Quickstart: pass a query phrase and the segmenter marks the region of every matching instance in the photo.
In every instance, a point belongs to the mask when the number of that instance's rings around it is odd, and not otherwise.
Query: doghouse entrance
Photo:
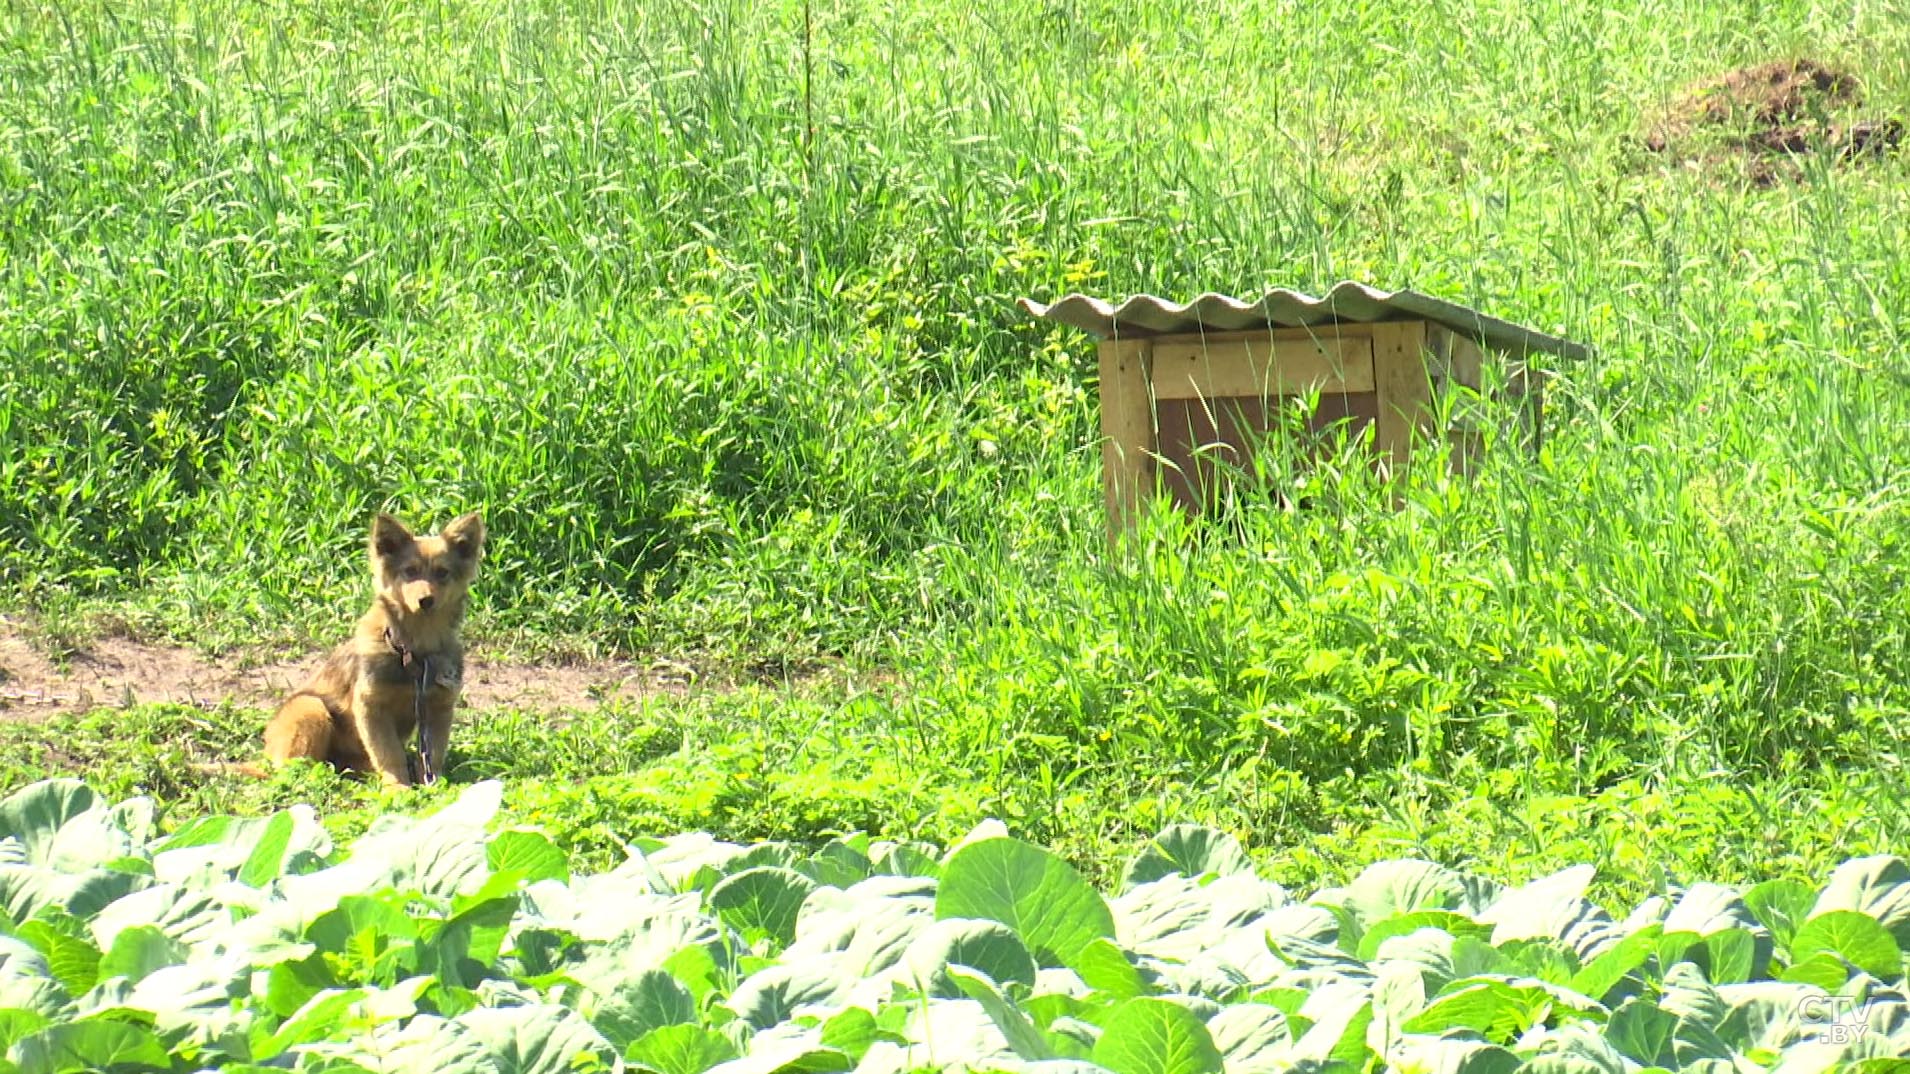
[[[1158,401],[1156,411],[1159,423],[1157,448],[1163,485],[1180,508],[1204,514],[1216,508],[1236,473],[1253,473],[1255,444],[1264,444],[1278,411],[1291,403],[1291,397],[1238,397],[1214,400],[1180,399]],[[1325,436],[1337,423],[1346,422],[1346,435],[1355,440],[1377,421],[1380,410],[1376,391],[1322,394],[1306,419],[1308,442],[1299,453],[1302,458],[1317,455],[1331,443]]]

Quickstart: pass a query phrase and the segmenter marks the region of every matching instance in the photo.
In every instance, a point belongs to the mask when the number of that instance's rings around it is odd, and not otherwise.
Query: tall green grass
[[[774,664],[842,655],[889,669],[906,688],[876,727],[931,763],[1059,804],[1078,791],[1152,832],[1147,803],[1197,787],[1238,826],[1276,830],[1300,787],[1377,773],[1517,765],[1540,785],[1590,793],[1631,780],[1896,765],[1910,693],[1904,536],[1910,517],[1904,160],[1805,166],[1806,180],[1768,190],[1645,153],[1639,135],[1686,80],[1803,51],[1855,69],[1877,114],[1910,115],[1910,19],[1901,5],[1717,4],[1250,4],[684,3],[305,0],[184,4],[12,3],[0,15],[0,579],[8,602],[50,609],[103,600],[155,631],[214,643],[325,637],[360,599],[362,527],[377,508],[427,524],[478,507],[494,534],[475,627],[495,639],[587,638],[621,647]],[[1090,342],[1015,311],[1014,296],[1324,287],[1343,276],[1424,290],[1590,343],[1596,358],[1554,368],[1541,455],[1501,450],[1464,486],[1420,470],[1396,512],[1356,465],[1316,472],[1312,510],[1244,503],[1225,533],[1157,514],[1119,555],[1103,542]]]

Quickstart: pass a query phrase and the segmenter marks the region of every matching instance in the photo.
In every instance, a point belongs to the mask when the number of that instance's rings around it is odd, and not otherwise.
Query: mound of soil
[[[1735,156],[1743,163],[1746,176],[1761,186],[1799,175],[1794,158],[1819,152],[1841,162],[1885,154],[1902,142],[1905,124],[1897,118],[1864,118],[1856,114],[1863,101],[1862,85],[1854,75],[1805,57],[1738,69],[1691,84],[1680,94],[1668,112],[1653,123],[1644,143],[1652,151],[1708,163]]]

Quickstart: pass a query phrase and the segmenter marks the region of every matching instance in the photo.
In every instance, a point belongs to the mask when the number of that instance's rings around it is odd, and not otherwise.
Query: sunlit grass
[[[1878,115],[1910,112],[1910,22],[1886,5],[1830,17],[1808,5],[1302,5],[841,3],[798,5],[279,2],[182,6],[12,4],[0,19],[0,598],[57,622],[102,604],[152,633],[212,646],[329,642],[362,599],[362,526],[381,507],[426,525],[476,507],[494,534],[472,632],[501,650],[597,644],[741,667],[800,670],[819,658],[879,669],[897,685],[880,705],[771,698],[717,745],[852,784],[872,770],[942,788],[945,808],[881,789],[857,808],[940,840],[987,812],[1086,857],[1153,832],[1166,812],[1202,816],[1283,853],[1361,856],[1382,828],[1429,854],[1482,854],[1504,830],[1423,818],[1489,800],[1517,813],[1557,793],[1598,812],[1586,830],[1611,832],[1637,794],[1694,802],[1721,785],[1798,812],[1799,831],[1848,785],[1895,778],[1910,701],[1905,259],[1902,157],[1825,167],[1770,189],[1645,153],[1639,135],[1689,79],[1801,51],[1856,70]],[[1309,511],[1245,503],[1225,534],[1156,516],[1120,557],[1103,541],[1091,342],[1017,313],[1016,295],[1322,288],[1343,276],[1427,291],[1591,344],[1595,358],[1554,368],[1541,455],[1499,450],[1469,485],[1418,475],[1396,511],[1355,465],[1318,471]],[[755,815],[722,797],[657,805],[662,820],[746,828]],[[778,799],[756,837],[845,824]],[[499,773],[541,753],[480,737],[471,763]],[[1755,838],[1720,824],[1703,852],[1755,862]],[[1367,817],[1389,787],[1411,788],[1402,821]],[[1866,845],[1903,849],[1888,817]]]

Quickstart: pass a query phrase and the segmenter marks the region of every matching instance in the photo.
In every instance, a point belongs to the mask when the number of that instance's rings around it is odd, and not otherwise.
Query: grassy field
[[[459,740],[459,779],[509,775],[508,806],[600,864],[640,833],[696,828],[757,839],[857,828],[948,841],[987,815],[1098,870],[1172,818],[1220,825],[1299,885],[1410,852],[1512,878],[1582,860],[1634,892],[1685,879],[1815,874],[1851,853],[1910,849],[1900,763],[1910,705],[1910,278],[1906,162],[1808,157],[1775,184],[1753,182],[1723,145],[1655,155],[1643,138],[1689,83],[1737,66],[1808,53],[1862,79],[1865,117],[1910,116],[1910,11],[1901,3],[1305,4],[822,2],[811,4],[307,0],[41,4],[0,9],[0,598],[57,645],[80,644],[101,616],[143,635],[239,652],[326,642],[363,600],[362,530],[377,508],[428,524],[480,508],[494,536],[473,622],[475,656],[611,650],[684,659],[761,685],[659,698],[587,720],[495,713]],[[1538,458],[1500,451],[1470,485],[1416,473],[1397,512],[1355,465],[1313,474],[1308,511],[1243,503],[1229,532],[1197,532],[1161,512],[1119,556],[1103,543],[1092,342],[1015,310],[1016,296],[1323,289],[1342,277],[1425,291],[1590,344],[1596,357],[1556,369]],[[249,751],[261,713],[157,708],[0,730],[8,786],[57,766],[188,814],[320,795],[344,828],[397,803],[311,772],[258,788],[188,775],[185,762]]]

